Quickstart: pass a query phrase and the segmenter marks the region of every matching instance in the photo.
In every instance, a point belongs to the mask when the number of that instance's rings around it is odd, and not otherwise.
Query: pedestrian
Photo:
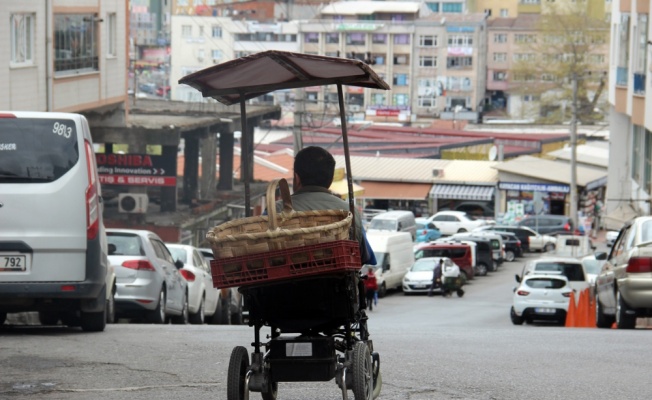
[[[364,282],[366,300],[368,309],[372,311],[374,303],[374,298],[378,289],[377,279],[375,275],[374,271],[372,267],[368,267],[368,270]]]
[[[443,269],[444,261],[443,259],[440,259],[438,263],[435,266],[433,270],[433,274],[432,281],[428,294],[429,298],[433,296],[433,292],[435,288],[441,288],[442,286],[442,273]]]

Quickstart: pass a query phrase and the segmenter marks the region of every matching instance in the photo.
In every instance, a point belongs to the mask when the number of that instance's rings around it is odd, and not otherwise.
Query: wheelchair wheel
[[[278,383],[276,382],[269,382],[267,392],[263,392],[261,393],[262,397],[263,400],[276,400],[278,395]]]
[[[372,362],[371,355],[367,346],[363,341],[356,342],[353,350],[352,371],[353,392],[355,400],[373,400],[372,366]]]
[[[462,297],[464,294],[465,293],[464,290],[460,289],[457,289],[457,295],[458,297]]]
[[[232,351],[229,363],[227,382],[227,400],[244,400],[245,396],[245,391],[249,389],[245,387],[246,381],[246,376],[249,365],[249,356],[246,348],[242,346],[237,346]]]

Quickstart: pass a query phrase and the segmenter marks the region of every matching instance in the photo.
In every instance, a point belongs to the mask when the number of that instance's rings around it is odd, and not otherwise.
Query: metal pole
[[[353,195],[353,185],[351,169],[350,157],[348,139],[346,115],[345,116],[344,99],[342,85],[343,84],[337,83],[341,123],[342,131],[342,135],[345,159],[346,172],[348,188],[348,193],[349,207],[353,217],[352,224],[354,234],[353,239],[358,240],[358,233],[356,228],[355,230],[355,207]]]
[[[577,167],[576,163],[577,149],[577,104],[578,90],[577,75],[573,72],[572,79],[572,113],[570,137],[571,145],[571,158],[570,162],[571,168],[570,197],[570,217],[573,223],[574,230],[578,228],[578,210],[577,187]]]
[[[241,93],[240,110],[241,108],[241,179],[244,183],[245,207],[245,217],[249,217],[252,216],[251,205],[250,179],[251,178],[250,163],[250,140],[247,129],[246,102],[244,98],[245,93]]]
[[[304,97],[304,88],[299,88],[295,90],[295,108],[294,112],[293,135],[293,147],[295,156],[303,147],[302,136],[302,117],[304,113],[305,108]]]

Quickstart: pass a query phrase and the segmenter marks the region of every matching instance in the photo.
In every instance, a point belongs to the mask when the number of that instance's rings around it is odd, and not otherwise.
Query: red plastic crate
[[[341,240],[318,244],[261,253],[244,256],[211,260],[210,264],[214,288],[224,288],[264,283],[320,274],[338,272],[356,271],[361,268],[360,253],[358,242],[349,240]]]

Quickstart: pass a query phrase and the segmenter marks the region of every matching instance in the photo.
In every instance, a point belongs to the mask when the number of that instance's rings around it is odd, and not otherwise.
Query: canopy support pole
[[[352,215],[353,239],[357,240],[358,233],[356,228],[355,230],[355,205],[353,195],[353,182],[352,178],[349,148],[346,117],[344,105],[344,100],[342,84],[338,83],[337,85],[340,115],[342,131],[342,135],[345,159],[346,173],[348,189],[348,198],[350,211]]]
[[[250,162],[249,158],[250,152],[250,139],[248,136],[246,110],[246,100],[244,100],[245,94],[244,92],[240,94],[241,102],[240,100],[241,122],[241,179],[244,184],[244,197],[245,217],[249,217],[252,216],[251,205],[250,180],[251,175],[250,170]]]

